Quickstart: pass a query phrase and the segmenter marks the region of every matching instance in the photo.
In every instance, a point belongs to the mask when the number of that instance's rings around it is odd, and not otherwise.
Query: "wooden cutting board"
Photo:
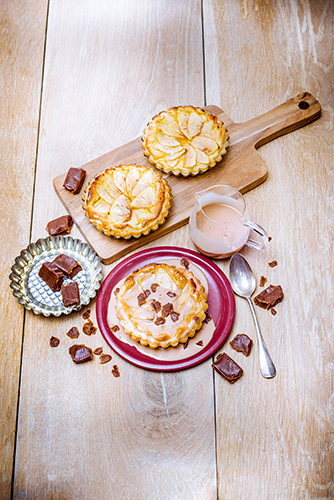
[[[110,166],[131,163],[152,166],[143,154],[141,137],[136,139],[82,166],[87,172],[85,183],[80,194],[74,195],[62,187],[67,172],[55,178],[53,182],[58,195],[67,210],[73,218],[80,231],[87,241],[95,250],[105,265],[110,264],[130,252],[178,228],[187,223],[195,202],[195,193],[210,186],[221,184],[233,186],[243,193],[255,187],[264,181],[267,176],[267,167],[256,149],[276,138],[299,128],[319,118],[321,113],[321,106],[311,94],[303,93],[291,99],[274,109],[245,123],[235,124],[219,107],[211,105],[204,108],[219,116],[227,128],[229,135],[229,147],[221,162],[212,169],[195,177],[187,178],[176,177],[172,175],[163,174],[171,187],[173,198],[171,211],[165,223],[156,230],[145,236],[135,239],[126,240],[109,237],[96,229],[88,220],[82,208],[82,195],[89,182],[94,176]]]

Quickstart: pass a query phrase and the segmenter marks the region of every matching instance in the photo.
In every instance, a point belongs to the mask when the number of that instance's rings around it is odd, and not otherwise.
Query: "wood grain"
[[[99,333],[90,337],[82,333],[83,319],[80,312],[64,318],[47,318],[26,314],[14,491],[14,499],[119,499],[174,498],[188,500],[200,497],[206,500],[216,499],[216,480],[212,375],[209,361],[194,369],[172,374],[151,373],[131,365],[111,351]],[[65,212],[53,188],[52,179],[66,170],[68,165],[83,164],[137,137],[150,116],[171,105],[189,101],[199,105],[204,105],[202,61],[201,14],[199,1],[170,2],[130,1],[97,2],[93,0],[75,1],[62,0],[50,3],[47,38],[32,236],[33,241],[46,235],[45,226],[48,221]],[[65,333],[74,325],[81,331],[78,341],[94,348],[100,345],[114,357],[109,364],[100,365],[97,358],[84,365],[74,365],[67,350],[73,343]],[[51,334],[61,339],[59,347],[51,349],[49,343]],[[121,376],[115,379],[111,373],[113,363],[118,365]],[[92,319],[96,325],[93,302]]]
[[[220,118],[228,129],[229,135],[229,146],[222,160],[212,169],[202,175],[190,178],[176,177],[172,175],[164,175],[171,189],[173,201],[169,216],[165,223],[148,235],[128,240],[110,238],[99,231],[89,222],[82,208],[82,195],[74,195],[63,187],[66,172],[54,179],[54,185],[57,193],[65,207],[72,216],[82,234],[90,244],[94,248],[104,264],[110,264],[134,250],[178,228],[187,223],[195,202],[195,192],[219,184],[231,185],[243,193],[255,187],[265,180],[267,176],[267,170],[266,166],[256,149],[271,140],[305,125],[318,118],[321,113],[321,105],[309,94],[303,93],[261,116],[255,118],[246,123],[236,124],[220,109],[216,106],[208,106],[204,108]],[[143,155],[141,138],[137,138],[129,143],[86,164],[81,167],[86,171],[86,178],[82,193],[92,179],[105,169],[113,165],[136,163],[151,166],[147,158]]]
[[[1,133],[0,149],[1,159],[0,180],[2,185],[0,200],[1,222],[1,252],[0,273],[2,285],[2,299],[0,305],[0,322],[1,326],[0,347],[0,479],[0,499],[5,500],[11,498],[12,475],[16,432],[17,408],[19,391],[20,369],[24,312],[12,295],[8,279],[14,259],[29,242],[38,126],[47,1],[42,0],[28,2],[1,1],[0,58],[1,73],[0,80],[1,104],[0,109]]]
[[[322,105],[322,116],[317,122],[264,146],[259,151],[268,168],[268,177],[265,183],[245,195],[248,205],[255,219],[268,230],[273,239],[265,252],[242,250],[253,268],[258,281],[261,275],[267,276],[268,283],[282,284],[285,296],[274,317],[267,311],[256,308],[263,335],[277,368],[276,379],[266,380],[260,376],[256,346],[248,359],[233,351],[227,342],[224,350],[243,367],[245,373],[238,386],[230,386],[222,378],[216,377],[218,497],[222,499],[256,500],[260,498],[285,500],[334,498],[333,387],[333,320],[331,316],[333,281],[333,137],[331,132],[333,125],[333,27],[334,11],[332,2],[262,2],[253,1],[221,2],[208,0],[204,4],[204,23],[206,55],[206,75],[214,71],[220,77],[207,79],[207,99],[222,107],[234,121],[250,120],[259,102],[262,112],[269,110],[292,92],[310,91]],[[236,297],[237,315],[229,340],[239,333],[246,333],[256,341],[255,331],[247,302]],[[275,258],[279,265],[271,269],[267,264]],[[223,262],[222,267],[227,271],[229,266]]]

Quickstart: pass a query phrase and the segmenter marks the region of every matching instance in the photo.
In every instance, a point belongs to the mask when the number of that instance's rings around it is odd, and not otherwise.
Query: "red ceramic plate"
[[[198,364],[213,355],[221,346],[229,334],[233,324],[235,315],[235,299],[230,283],[219,267],[207,258],[195,252],[185,248],[169,247],[155,247],[141,251],[130,256],[117,265],[107,276],[98,295],[96,309],[97,319],[100,330],[106,341],[113,350],[126,360],[137,366],[151,370],[160,371],[175,371],[191,367]],[[108,327],[107,318],[108,305],[112,290],[118,282],[137,269],[153,262],[158,262],[166,258],[186,258],[201,269],[206,276],[209,285],[208,302],[208,311],[214,320],[216,328],[212,338],[208,345],[198,353],[187,358],[177,361],[158,360],[144,355],[134,347],[127,344],[115,337]]]

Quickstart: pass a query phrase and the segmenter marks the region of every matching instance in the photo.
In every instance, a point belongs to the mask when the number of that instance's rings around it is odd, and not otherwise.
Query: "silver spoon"
[[[256,281],[252,270],[246,259],[240,254],[236,253],[231,257],[230,264],[230,280],[233,291],[240,296],[247,299],[251,310],[256,329],[258,343],[259,359],[260,371],[264,378],[273,378],[276,374],[276,370],[272,360],[269,354],[261,334],[254,307],[251,297],[256,287]]]

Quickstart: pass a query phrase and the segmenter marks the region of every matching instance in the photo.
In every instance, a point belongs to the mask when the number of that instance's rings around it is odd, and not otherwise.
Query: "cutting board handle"
[[[251,120],[244,123],[238,124],[238,128],[234,133],[233,138],[230,142],[231,145],[246,140],[253,143],[256,149],[276,138],[304,126],[320,117],[321,113],[321,106],[317,100],[309,93],[305,92],[294,97],[270,111]]]

